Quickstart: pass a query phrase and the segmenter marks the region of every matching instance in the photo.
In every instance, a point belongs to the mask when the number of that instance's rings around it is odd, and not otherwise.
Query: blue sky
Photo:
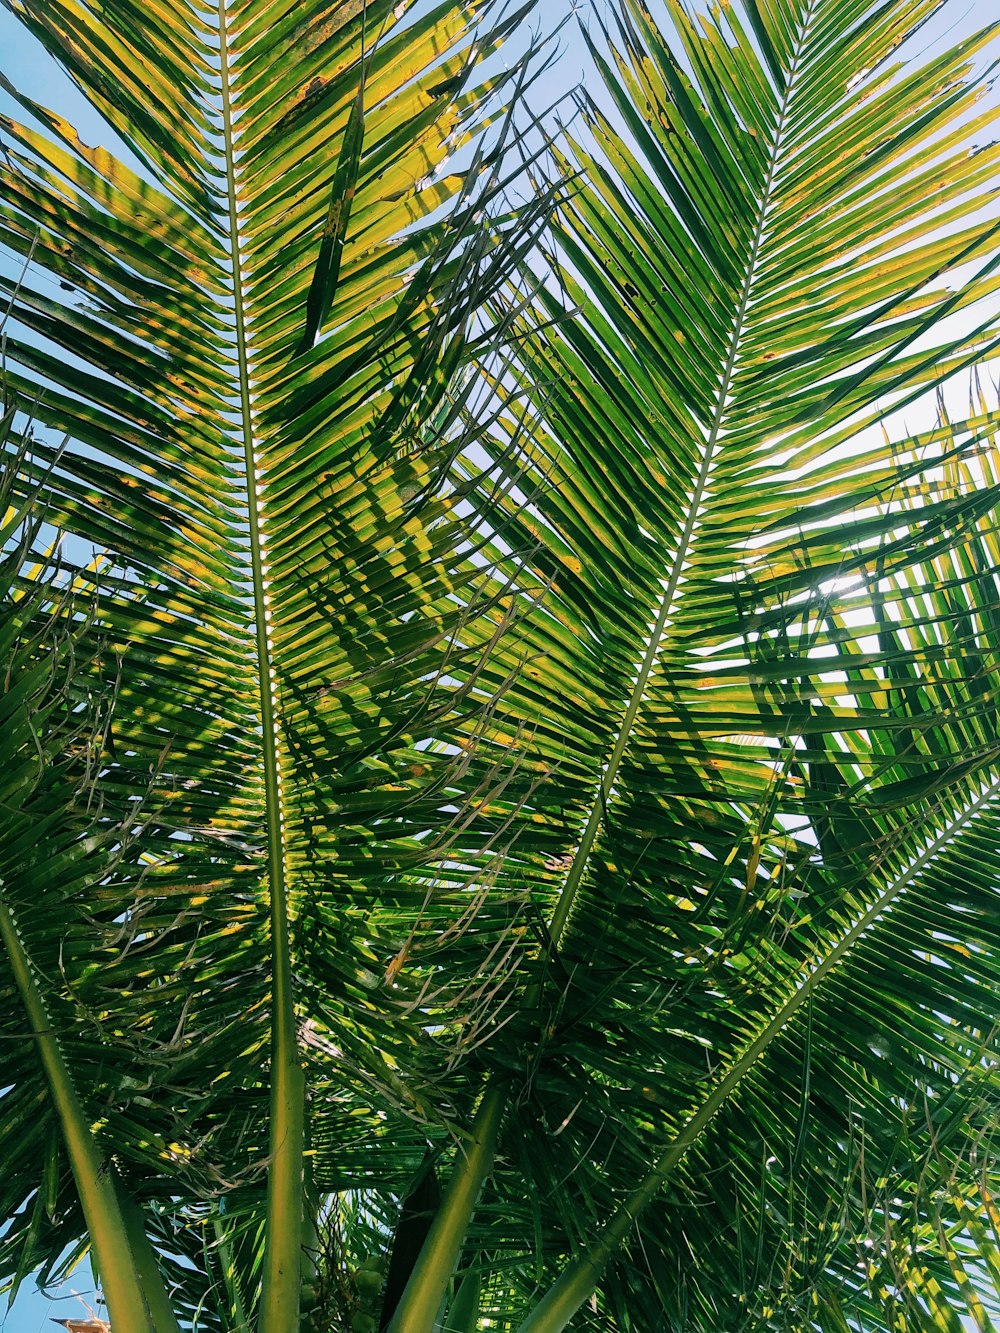
[[[0,9],[0,71],[31,97],[59,112],[76,125],[85,141],[116,149],[117,143],[69,80],[44,57],[35,43],[5,9]],[[26,1285],[12,1310],[0,1316],[2,1333],[37,1333],[52,1327],[49,1318],[84,1314],[83,1301],[67,1293],[54,1302]],[[943,12],[927,31],[927,45],[997,17],[996,0],[949,0]],[[586,49],[575,24],[569,24],[562,33],[563,57],[548,77],[548,85],[538,96],[550,102],[580,79],[587,69]],[[539,11],[552,24],[565,12],[570,0],[541,0]],[[94,1300],[92,1277],[84,1267],[69,1285],[87,1299]],[[0,91],[0,112],[14,112],[13,100]],[[605,8],[603,4],[581,4],[576,6],[584,17],[590,8]],[[587,83],[592,91],[594,84],[592,76]]]

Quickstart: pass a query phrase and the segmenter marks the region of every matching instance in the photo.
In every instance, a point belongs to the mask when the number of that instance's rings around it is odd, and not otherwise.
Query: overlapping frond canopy
[[[970,1142],[989,1125],[995,1093],[997,861],[990,851],[997,806],[996,392],[975,392],[968,411],[907,436],[903,408],[991,350],[996,333],[996,144],[984,142],[997,111],[971,76],[996,27],[921,54],[918,35],[939,4],[779,0],[700,10],[632,1],[591,47],[608,95],[583,98],[564,165],[580,182],[562,211],[551,259],[579,316],[564,320],[554,286],[514,318],[530,409],[509,414],[493,448],[496,473],[513,485],[498,543],[529,563],[518,595],[543,601],[491,658],[489,682],[513,676],[494,713],[498,742],[520,751],[520,777],[493,811],[514,842],[497,884],[530,891],[551,931],[543,999],[496,1035],[493,1065],[518,1081],[500,1151],[513,1168],[484,1224],[488,1253],[516,1196],[533,1198],[493,1257],[529,1310],[572,1253],[580,1256],[523,1328],[562,1327],[619,1243],[624,1253],[576,1317],[580,1328],[842,1328],[845,1317],[931,1328],[936,1300],[965,1308],[959,1272],[942,1260],[920,1290],[869,1259],[894,1197],[905,1212],[946,1136],[968,1176],[982,1169]],[[528,416],[534,428],[524,450],[508,447]],[[519,1269],[517,1227],[535,1240]]]
[[[41,424],[19,489],[39,488],[49,519],[103,553],[74,573],[92,611],[79,630],[84,675],[117,700],[100,748],[102,819],[131,834],[86,881],[87,911],[61,922],[25,938],[68,1028],[66,1050],[104,1142],[170,1260],[179,1314],[225,1329],[256,1299],[271,1079],[306,1064],[311,1191],[360,1201],[349,1263],[392,1219],[398,1195],[463,1161],[461,1136],[485,1087],[504,1110],[494,1165],[461,1260],[493,1328],[737,1329],[949,1328],[975,1301],[995,1209],[987,1132],[996,1103],[998,734],[997,395],[986,388],[914,432],[900,411],[992,350],[1000,253],[992,210],[999,153],[978,74],[995,28],[920,52],[941,0],[738,0],[708,9],[626,0],[608,31],[592,30],[592,57],[607,93],[582,98],[560,162],[572,188],[541,248],[553,281],[506,283],[545,222],[545,189],[521,216],[481,227],[477,210],[514,167],[481,133],[516,77],[480,68],[521,15],[489,5],[230,1],[215,12],[187,3],[4,0],[71,73],[129,150],[129,166],[33,103],[0,122],[0,243],[26,266],[0,278],[10,308],[5,381],[11,403]],[[39,1075],[24,1044],[16,1092],[0,1097],[0,1136],[37,1117],[6,1212],[26,1204],[2,1242],[12,1272],[53,1257],[81,1231]],[[26,1044],[15,990],[3,1018]]]
[[[448,1123],[450,1107],[432,1113],[417,1071],[405,1082],[393,1071],[419,1032],[380,975],[397,949],[392,882],[398,868],[433,859],[452,815],[452,757],[439,741],[475,710],[462,687],[463,624],[489,612],[491,595],[470,522],[445,484],[451,455],[470,439],[460,419],[474,315],[530,245],[548,197],[491,224],[515,127],[504,109],[525,68],[495,57],[528,10],[495,4],[304,3],[26,3],[7,6],[72,76],[123,148],[91,148],[61,117],[2,84],[20,112],[1,118],[0,222],[6,406],[35,423],[20,485],[58,529],[99,649],[80,654],[94,694],[115,693],[114,715],[95,756],[107,818],[133,828],[128,858],[90,884],[93,912],[36,944],[35,965],[76,1027],[117,1054],[76,1064],[78,1088],[118,1173],[139,1196],[167,1211],[224,1193],[245,1234],[258,1227],[268,1152],[268,1089],[282,1067],[313,1061],[310,1114],[317,1190],[360,1178],[405,1179],[424,1151],[424,1122]],[[37,1118],[5,1203],[10,1218],[41,1181],[71,1185],[56,1156],[33,1153],[56,1133],[14,990],[4,1019],[22,1043],[17,1090],[0,1099],[3,1133],[20,1134],[26,1109]],[[48,1216],[22,1211],[2,1241],[12,1269],[25,1270],[79,1236],[80,1214],[60,1197]],[[373,1167],[369,1149],[385,1132],[386,1106],[402,1116]],[[167,1248],[214,1246],[207,1226]],[[216,1291],[201,1309],[202,1328],[223,1316]]]

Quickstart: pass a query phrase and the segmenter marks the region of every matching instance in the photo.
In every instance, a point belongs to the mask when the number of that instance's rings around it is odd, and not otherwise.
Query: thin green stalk
[[[477,1333],[481,1291],[481,1273],[478,1267],[466,1272],[459,1285],[440,1333]]]
[[[116,1191],[133,1257],[144,1295],[151,1311],[156,1329],[168,1333],[181,1333],[180,1326],[172,1307],[159,1267],[155,1252],[146,1232],[142,1211],[120,1182],[116,1180]]]
[[[132,1333],[176,1333],[178,1325],[169,1311],[169,1301],[155,1262],[151,1272],[143,1272],[130,1243],[128,1227],[120,1207],[112,1167],[102,1154],[80,1102],[49,1015],[30,960],[9,908],[0,900],[0,933],[39,1053],[71,1165],[113,1327]]]
[[[387,1333],[433,1333],[447,1286],[459,1262],[466,1235],[482,1186],[492,1167],[500,1128],[510,1094],[509,1084],[490,1078],[471,1130],[476,1147],[457,1159],[443,1200]],[[552,946],[559,944],[569,914],[560,914],[557,906],[558,922],[554,921],[549,933]],[[542,993],[542,982],[534,981],[526,992],[525,1005],[529,1010],[538,1006]],[[477,1310],[479,1281],[477,1277],[476,1288]],[[470,1284],[467,1277],[463,1289]],[[448,1330],[452,1328],[449,1315]]]
[[[232,1252],[225,1229],[217,1215],[213,1220],[213,1228],[216,1239],[216,1247],[221,1268],[231,1324],[230,1333],[249,1333],[250,1328],[242,1298],[239,1276],[236,1272]]]
[[[1000,795],[1000,780],[996,781],[942,830],[901,874],[897,875],[863,914],[847,929],[824,957],[813,965],[796,988],[713,1089],[626,1202],[616,1212],[587,1251],[569,1265],[520,1326],[516,1333],[560,1333],[595,1291],[603,1269],[624,1242],[641,1212],[657,1195],[670,1174],[729,1099],[747,1073],[847,953],[871,929],[919,873],[954,837],[956,832],[977,810]]]
[[[273,1003],[272,1008],[270,1135],[264,1266],[259,1323],[260,1333],[297,1333],[299,1325],[300,1265],[302,1240],[305,1084],[298,1051],[283,838],[276,710],[272,684],[268,594],[252,413],[249,358],[241,267],[235,134],[227,29],[226,0],[218,0],[221,95],[233,284],[236,356],[239,370],[241,427],[245,460],[253,594],[259,676],[268,858]]]
[[[507,1099],[506,1088],[492,1088],[486,1092],[472,1124],[469,1141],[461,1149],[447,1189],[402,1297],[386,1333],[432,1333],[461,1253],[467,1230],[484,1182],[492,1166],[499,1129]]]

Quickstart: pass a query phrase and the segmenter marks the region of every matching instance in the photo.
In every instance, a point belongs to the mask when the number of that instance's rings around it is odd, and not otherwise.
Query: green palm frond
[[[511,821],[512,846],[497,886],[531,892],[550,935],[541,989],[495,1037],[487,1057],[497,1077],[517,1079],[498,1153],[514,1169],[480,1234],[506,1310],[522,1301],[524,1333],[578,1323],[602,1328],[803,1327],[813,1317],[800,1300],[843,1271],[826,1213],[861,1207],[848,1144],[861,1115],[868,1163],[904,1183],[914,1167],[893,1151],[917,1095],[940,1096],[972,1067],[994,1061],[996,863],[986,857],[974,882],[951,867],[989,844],[997,782],[995,615],[996,406],[989,399],[913,438],[899,438],[900,410],[991,350],[995,339],[997,146],[969,147],[997,113],[981,105],[971,63],[996,35],[992,27],[927,60],[900,66],[894,53],[940,6],[796,3],[730,5],[695,23],[684,6],[625,4],[616,28],[592,47],[612,102],[588,99],[563,167],[583,177],[562,211],[551,258],[580,317],[560,320],[559,295],[544,289],[532,313],[509,306],[531,409],[507,414],[494,442],[494,468],[512,488],[497,542],[529,563],[514,597],[546,596],[491,657],[485,684],[511,679],[493,714],[496,742],[519,751],[520,780],[491,813]],[[536,1237],[510,1295],[519,1235]],[[970,311],[958,337],[935,331],[954,310]],[[950,950],[967,936],[984,941],[962,965]],[[537,1295],[572,1253],[579,1256],[540,1305]],[[515,1209],[506,1250],[496,1248],[506,1208]],[[515,452],[509,442],[529,419],[532,438]],[[527,1176],[534,1216],[517,1206]],[[973,1079],[967,1109],[982,1105]]]
[[[476,538],[448,480],[451,458],[475,437],[455,415],[472,386],[464,367],[487,346],[473,320],[530,247],[551,206],[545,191],[515,217],[500,207],[510,146],[523,131],[505,105],[532,82],[525,55],[504,71],[495,56],[531,6],[443,4],[224,4],[212,15],[193,5],[14,3],[7,6],[66,69],[123,145],[122,158],[88,145],[58,116],[17,93],[24,120],[4,117],[0,244],[25,263],[20,280],[6,279],[5,392],[38,423],[23,475],[52,522],[102,554],[76,571],[104,649],[101,669],[117,697],[101,760],[101,796],[123,816],[140,794],[134,856],[100,883],[100,929],[65,962],[64,985],[91,1017],[110,1054],[97,1070],[77,1067],[106,1142],[122,1141],[115,1174],[164,1218],[235,1188],[252,1216],[266,1178],[272,1255],[264,1279],[264,1322],[299,1283],[304,1063],[314,1075],[310,1117],[322,1190],[360,1172],[358,1111],[371,1131],[392,1106],[413,1123],[399,1144],[406,1167],[424,1143],[429,1101],[420,1079],[394,1073],[421,1026],[377,985],[383,936],[404,920],[387,890],[397,870],[441,855],[426,833],[447,825],[454,760],[440,745],[475,710],[459,680],[469,655],[462,628],[490,611],[488,576],[474,557]],[[311,1009],[316,1032],[336,1031],[338,1058],[298,1031]],[[20,1224],[5,1238],[9,1252],[37,1255]],[[430,1117],[439,1130],[456,1115],[448,1105]],[[52,279],[72,293],[54,302]],[[387,1151],[384,1176],[400,1172]]]
[[[1000,145],[979,142],[998,114],[979,74],[998,26],[919,52],[941,0],[737,0],[718,7],[627,0],[587,38],[605,93],[587,95],[559,144],[509,111],[546,66],[496,58],[528,6],[231,0],[211,12],[186,1],[4,0],[75,80],[123,146],[117,158],[5,84],[24,117],[0,119],[0,241],[25,271],[7,278],[6,392],[38,422],[11,494],[69,535],[63,566],[80,599],[66,699],[116,700],[80,752],[102,841],[64,896],[17,890],[30,951],[65,1022],[66,1065],[131,1227],[137,1201],[178,1320],[212,1331],[283,1328],[302,1291],[309,1327],[380,1319],[396,1333],[559,1330],[929,1329],[996,1315],[987,1283],[997,1184],[987,1131],[996,1105],[1000,779],[997,400],[977,383],[962,415],[950,381],[995,349],[1000,230],[992,214]],[[81,1246],[82,1217],[28,1043],[0,1106],[0,1140],[24,1134],[1,1252],[15,1280]],[[45,787],[32,847],[52,822],[68,857],[90,844],[72,803]],[[938,389],[937,422],[912,430],[908,409]],[[356,1275],[393,1254],[384,1291]],[[549,154],[567,185],[553,220]]]

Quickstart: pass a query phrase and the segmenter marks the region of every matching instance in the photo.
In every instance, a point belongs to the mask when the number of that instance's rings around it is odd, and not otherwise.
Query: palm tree
[[[4,272],[4,776],[0,927],[5,946],[2,1261],[11,1281],[57,1278],[90,1244],[116,1330],[554,1331],[954,1329],[997,1313],[995,1121],[998,1002],[998,409],[979,375],[962,413],[942,391],[934,424],[907,429],[905,408],[989,356],[996,338],[996,145],[975,142],[994,116],[975,68],[997,25],[921,54],[919,37],[943,0],[732,0],[703,12],[626,0],[589,40],[602,82],[553,148],[518,108],[542,64],[493,58],[529,13],[483,4],[235,0],[4,0],[82,88],[122,145],[114,157],[23,96],[24,123],[4,118],[0,240],[22,269]]]

